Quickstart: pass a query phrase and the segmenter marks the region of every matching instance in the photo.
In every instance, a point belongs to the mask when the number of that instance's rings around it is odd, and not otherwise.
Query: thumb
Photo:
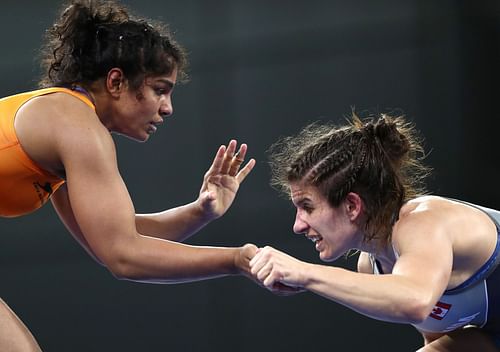
[[[214,192],[212,191],[207,191],[209,190],[202,192],[200,195],[200,204],[204,207],[210,204],[216,198]]]
[[[209,190],[205,191],[202,197],[204,201],[210,202],[211,201],[217,198],[214,191],[207,191]]]

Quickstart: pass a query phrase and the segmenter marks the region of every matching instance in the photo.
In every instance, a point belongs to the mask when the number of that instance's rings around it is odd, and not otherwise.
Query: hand
[[[239,251],[235,259],[235,266],[238,270],[240,274],[242,274],[250,279],[256,283],[260,286],[263,286],[259,280],[253,275],[251,271],[250,262],[260,250],[259,248],[252,244],[245,244]],[[276,282],[270,287],[267,288],[275,294],[282,296],[287,296],[295,294],[301,292],[306,291],[300,288],[288,286],[280,282]]]
[[[204,176],[203,182],[197,202],[198,202],[206,219],[211,220],[215,219],[223,215],[231,205],[235,197],[240,185],[255,165],[255,160],[251,159],[240,171],[240,167],[244,160],[247,150],[247,144],[241,144],[239,151],[235,154],[237,144],[236,140],[231,140],[226,148],[223,144],[218,150],[211,166]]]
[[[273,292],[277,291],[279,292],[284,289],[289,290],[293,289],[296,292],[304,291],[303,282],[304,284],[304,276],[302,270],[305,263],[300,261],[295,258],[273,248],[267,246],[258,250],[256,254],[249,263],[251,274],[268,289]]]
[[[253,244],[245,244],[243,247],[239,248],[234,260],[235,266],[239,274],[241,274],[249,278],[253,279],[250,269],[249,262],[254,257],[258,250],[258,247]]]

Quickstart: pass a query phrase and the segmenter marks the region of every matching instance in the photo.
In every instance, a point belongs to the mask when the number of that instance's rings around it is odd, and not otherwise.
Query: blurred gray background
[[[291,204],[270,187],[266,149],[281,136],[292,134],[308,123],[317,120],[341,121],[354,105],[357,111],[402,112],[418,127],[425,139],[427,161],[435,170],[427,185],[432,193],[461,198],[500,209],[500,190],[497,186],[497,143],[500,64],[500,5],[499,1],[397,0],[362,1],[194,0],[172,1],[123,1],[138,14],[169,23],[177,38],[189,51],[191,63],[190,83],[176,87],[174,95],[174,114],[148,143],[140,144],[117,137],[120,167],[138,212],[157,211],[195,200],[203,177],[219,145],[233,138],[249,144],[249,155],[257,159],[257,166],[244,183],[230,212],[187,241],[192,244],[238,246],[250,241],[260,246],[271,245],[309,262],[320,263],[312,243],[291,231],[295,212]],[[239,276],[179,285],[150,285],[119,281],[89,258],[65,230],[49,204],[38,212],[16,219],[0,219],[0,297],[7,301],[34,333],[45,351],[294,351],[328,349],[334,351],[414,351],[422,342],[413,327],[372,320],[316,295],[305,293],[291,297],[277,297]],[[36,87],[39,74],[37,56],[44,30],[54,21],[60,1],[3,0],[0,12],[1,53],[0,58],[0,97]],[[337,260],[333,265],[354,269],[355,257]]]

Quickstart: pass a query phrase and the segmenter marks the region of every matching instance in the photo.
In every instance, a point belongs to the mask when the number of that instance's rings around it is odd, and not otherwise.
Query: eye
[[[303,204],[302,207],[302,208],[305,212],[309,214],[313,212],[312,211],[315,209],[313,207],[307,204]]]
[[[160,96],[163,95],[168,94],[169,90],[165,88],[155,88],[155,91],[156,95]]]

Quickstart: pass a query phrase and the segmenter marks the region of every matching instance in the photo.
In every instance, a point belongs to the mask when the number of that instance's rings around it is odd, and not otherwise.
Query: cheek
[[[139,104],[134,107],[135,108],[130,110],[129,114],[132,120],[139,124],[150,120],[154,114],[154,111],[150,106],[142,104]]]
[[[158,112],[159,110],[159,105],[157,101],[155,100],[150,99],[146,101],[145,100],[142,108],[145,114],[152,115]]]
[[[341,227],[340,227],[336,224],[330,221],[330,222],[323,223],[321,227],[318,230],[322,236],[327,241],[331,243],[338,243],[338,242],[343,240],[343,233]]]
[[[143,115],[148,115],[153,114],[156,108],[157,102],[154,95],[153,97],[150,93],[144,92],[139,92],[131,98],[132,103],[131,106],[134,112]]]
[[[337,228],[338,226],[338,224],[329,217],[324,217],[324,218],[317,222],[319,228],[320,226],[323,230],[324,231],[331,232]]]

